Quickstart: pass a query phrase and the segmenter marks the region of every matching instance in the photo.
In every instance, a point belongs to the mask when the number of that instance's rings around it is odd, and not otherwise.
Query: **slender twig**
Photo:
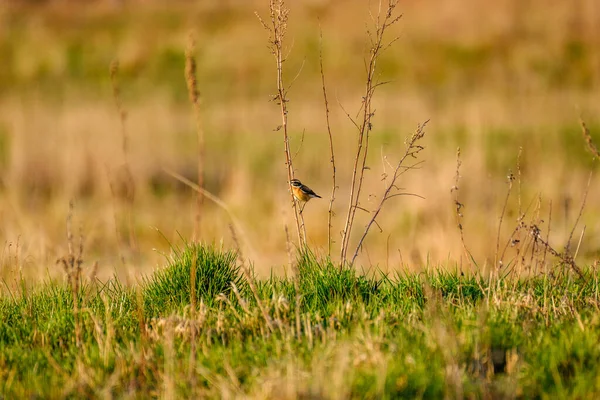
[[[303,129],[301,138],[300,143],[297,150],[296,151],[292,159],[295,160],[296,158],[299,154],[302,148],[304,143],[305,133],[305,129]]]
[[[392,17],[394,9],[398,1],[390,0],[382,22],[381,4],[376,20],[372,18],[375,23],[375,33],[373,34],[367,31],[371,44],[369,60],[366,64],[366,75],[365,92],[361,102],[362,118],[360,125],[354,124],[358,126],[357,148],[353,166],[351,184],[346,218],[342,235],[342,241],[340,251],[340,265],[343,266],[347,259],[347,253],[356,212],[357,207],[359,203],[368,152],[369,138],[372,127],[371,121],[374,114],[374,110],[372,110],[372,100],[375,88],[375,77],[377,62],[381,53],[384,48],[384,34],[388,28],[398,21],[399,17]],[[371,222],[366,226],[370,227],[373,222]],[[361,240],[360,245],[364,239],[364,234]],[[355,259],[356,255],[352,258]]]
[[[75,333],[75,338],[77,349],[82,345],[82,339],[81,316],[80,314],[81,306],[79,299],[81,280],[81,266],[83,262],[82,256],[83,252],[83,235],[80,236],[80,242],[77,254],[73,247],[72,220],[73,216],[74,204],[72,200],[69,203],[69,209],[66,220],[66,226],[68,254],[55,262],[62,265],[67,275],[67,276],[73,300],[73,310]]]
[[[198,88],[196,73],[195,48],[195,41],[192,35],[190,34],[188,45],[185,54],[185,76],[190,100],[194,110],[194,116],[196,125],[197,139],[197,182],[199,187],[204,187],[204,155],[205,151],[204,140],[204,132],[202,122],[200,104],[200,98]],[[200,235],[200,227],[203,201],[204,197],[202,192],[198,192],[196,198],[196,209],[194,231],[194,239],[198,239]]]
[[[582,118],[581,120],[580,118],[580,123],[582,128],[582,132],[589,149],[596,158],[600,158],[600,153],[593,141],[590,132]]]
[[[549,205],[548,224],[548,229],[546,235],[546,242],[549,242],[550,232],[551,232],[552,214],[552,202],[550,199]],[[547,250],[545,247],[542,262],[544,266],[546,261]]]
[[[385,202],[393,197],[400,195],[415,195],[408,193],[394,194],[390,192],[396,188],[396,181],[406,170],[402,171],[401,168],[406,159],[410,157],[416,157],[416,155],[424,149],[424,148],[416,143],[424,137],[425,133],[424,129],[429,121],[428,120],[418,126],[415,132],[406,142],[406,149],[404,154],[399,160],[389,183],[380,201],[378,206],[372,214],[370,221],[368,222],[356,248],[350,264],[352,266],[372,225],[374,224]]]
[[[561,253],[554,249],[546,240],[542,239],[540,229],[537,225],[533,224],[528,227],[531,235],[534,241],[540,244],[545,247],[546,251],[561,261],[561,264],[570,266],[573,271],[577,273],[580,278],[584,279],[584,276],[581,270],[577,265],[572,257],[566,252]]]
[[[499,258],[501,228],[506,211],[511,192],[512,190],[513,182],[515,179],[514,175],[509,171],[507,178],[508,184],[508,188],[507,192],[501,213],[498,226],[496,242],[496,249],[495,253],[494,266],[495,270],[500,269],[502,262]]]
[[[471,253],[468,251],[464,237],[464,232],[462,223],[463,217],[462,210],[464,206],[459,200],[459,191],[460,169],[462,162],[460,157],[461,153],[459,146],[457,149],[456,157],[457,161],[455,179],[454,185],[451,189],[451,193],[454,193],[455,214],[456,220],[456,224],[460,234],[461,243],[468,263],[471,265]]]
[[[243,237],[250,249],[252,254],[255,253],[252,245],[244,231],[241,224],[237,218],[232,212],[227,204],[217,197],[205,189],[200,187],[195,183],[175,172],[165,168],[163,169],[166,173],[183,183],[195,191],[203,194],[203,196],[212,201],[224,210],[230,218],[233,225],[236,229]]]
[[[585,207],[593,173],[591,170],[590,172],[585,192],[584,193],[582,203],[577,217],[574,223],[565,247],[565,254],[570,254],[570,247],[573,235],[576,228],[583,213]]]
[[[290,149],[290,143],[288,131],[288,126],[287,91],[284,84],[283,71],[283,64],[285,60],[283,53],[283,40],[285,36],[287,28],[287,22],[289,11],[285,5],[283,0],[270,0],[269,4],[270,16],[270,24],[263,20],[258,13],[255,13],[261,24],[269,33],[269,47],[276,61],[276,70],[277,92],[275,99],[280,107],[281,119],[281,124],[279,128],[283,130],[284,148],[288,181],[288,186],[292,202],[297,230],[299,245],[306,245],[306,238],[303,234],[304,220],[302,215],[299,211],[298,203],[293,195],[291,182],[294,178],[293,160]]]
[[[136,253],[138,247],[134,227],[133,207],[135,199],[135,184],[129,162],[129,139],[126,127],[127,113],[124,108],[121,96],[121,91],[118,80],[119,64],[116,60],[111,62],[109,70],[114,99],[119,118],[122,142],[121,147],[123,159],[123,164],[122,168],[119,172],[119,188],[117,188],[116,182],[113,182],[114,177],[110,180],[111,190],[115,195],[122,193],[121,197],[126,200],[126,216],[129,234],[129,245]],[[120,233],[116,236],[120,237]]]
[[[327,95],[323,64],[323,56],[322,52],[323,48],[322,40],[323,40],[322,30],[320,30],[320,42],[319,53],[320,69],[324,102],[326,122],[329,140],[330,156],[330,160],[332,168],[332,187],[328,212],[328,256],[331,257],[331,253],[332,239],[331,235],[333,210],[333,204],[335,200],[336,184],[336,169],[333,142],[329,116],[330,114]]]
[[[127,113],[124,109],[122,102],[120,93],[120,89],[117,77],[118,77],[119,63],[117,60],[111,61],[109,72],[110,70],[110,76],[113,93],[113,97],[115,101],[115,105],[117,109],[119,116],[121,132],[122,146],[122,151],[125,162],[127,165],[128,157],[129,143],[126,128]]]

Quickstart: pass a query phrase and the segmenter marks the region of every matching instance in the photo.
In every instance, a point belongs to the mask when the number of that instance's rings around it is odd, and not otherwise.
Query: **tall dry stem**
[[[328,212],[328,256],[331,257],[331,251],[332,241],[331,234],[333,210],[333,204],[335,200],[335,193],[337,188],[336,181],[336,173],[335,156],[330,121],[330,113],[325,81],[325,78],[323,64],[322,41],[322,31],[320,31],[320,44],[319,53],[320,69],[324,102],[326,122],[329,140],[330,156],[330,160],[332,168],[332,187]]]
[[[369,146],[369,136],[372,129],[371,121],[374,114],[372,107],[372,100],[376,88],[386,82],[377,82],[375,78],[377,62],[382,52],[396,41],[397,37],[385,45],[384,38],[387,29],[400,19],[402,15],[394,16],[394,10],[398,2],[394,0],[390,0],[383,16],[380,3],[379,11],[376,17],[372,17],[376,32],[367,31],[370,42],[369,60],[366,64],[367,73],[364,93],[360,110],[362,116],[359,124],[346,113],[352,121],[358,132],[357,141],[357,148],[353,166],[348,206],[342,237],[340,252],[340,263],[342,267],[347,262],[347,253],[356,212],[359,207],[359,203]],[[376,220],[372,217],[371,221]]]
[[[494,261],[494,272],[501,268],[502,264],[502,260],[500,258],[500,238],[503,221],[507,209],[508,203],[512,189],[515,177],[510,170],[507,178],[508,188],[503,206],[499,220],[498,228],[497,233],[495,254]]]
[[[274,101],[279,105],[281,117],[281,125],[276,128],[277,131],[281,130],[283,132],[284,148],[288,181],[288,186],[292,202],[298,237],[298,242],[300,246],[306,245],[306,238],[303,234],[303,230],[305,226],[303,217],[292,191],[291,182],[294,178],[293,158],[291,154],[288,127],[287,90],[284,84],[283,64],[286,60],[284,54],[283,42],[287,29],[287,25],[289,10],[285,5],[284,0],[270,0],[269,4],[270,18],[270,24],[262,19],[257,12],[256,15],[263,26],[269,33],[269,47],[276,61],[276,71],[277,93],[274,97]]]
[[[69,209],[66,222],[68,253],[67,255],[57,260],[63,267],[67,275],[67,279],[69,284],[73,300],[73,310],[75,330],[75,335],[76,345],[79,349],[82,343],[81,317],[80,312],[81,306],[79,303],[79,297],[81,282],[81,276],[82,270],[81,266],[83,262],[82,256],[83,252],[83,235],[80,235],[80,241],[77,253],[75,252],[73,244],[72,223],[73,212],[74,206],[73,201],[69,201]]]
[[[197,139],[197,183],[200,188],[204,188],[204,160],[205,156],[204,133],[202,122],[200,103],[200,98],[196,74],[197,67],[195,57],[195,41],[192,35],[190,34],[188,45],[185,54],[185,76],[189,97],[193,107],[196,127]],[[196,192],[196,209],[194,229],[194,239],[197,240],[200,235],[200,227],[204,196],[202,192]]]
[[[118,78],[119,68],[119,64],[116,60],[110,63],[109,71],[115,104],[119,117],[121,132],[121,146],[123,158],[123,164],[119,170],[110,177],[110,187],[112,195],[116,198],[124,199],[126,204],[126,217],[128,229],[129,241],[129,245],[136,253],[138,248],[134,229],[133,210],[135,199],[135,183],[129,162],[129,139],[126,127],[127,113],[124,108]],[[117,238],[120,242],[120,234],[117,230]],[[116,226],[118,226],[117,215],[115,214]]]
[[[460,234],[461,243],[463,248],[465,258],[466,258],[470,266],[472,257],[470,253],[467,248],[464,236],[464,231],[462,223],[463,219],[463,211],[464,205],[459,200],[459,190],[460,172],[460,168],[462,164],[460,147],[458,147],[456,155],[457,161],[455,179],[454,184],[451,189],[451,193],[454,193],[455,215],[456,220],[456,224]]]
[[[580,119],[580,123],[582,128],[582,132],[585,140],[589,149],[596,158],[600,158],[600,153],[598,149],[592,139],[591,135],[587,126],[583,120],[584,119]]]

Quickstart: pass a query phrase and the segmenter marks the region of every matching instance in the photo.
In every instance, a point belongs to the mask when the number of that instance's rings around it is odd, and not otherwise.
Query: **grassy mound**
[[[222,252],[200,244],[185,244],[183,249],[176,249],[168,265],[163,269],[157,271],[145,281],[143,292],[144,302],[146,313],[153,316],[177,310],[189,304],[191,299],[192,270],[195,270],[195,279],[196,299],[201,299],[210,307],[220,293],[227,295],[231,292],[233,283],[242,293],[247,285],[237,264],[237,254],[233,251]]]

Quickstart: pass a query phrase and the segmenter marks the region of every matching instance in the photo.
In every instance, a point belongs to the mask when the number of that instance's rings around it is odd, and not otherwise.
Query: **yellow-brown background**
[[[61,272],[54,260],[66,253],[65,222],[70,198],[75,200],[74,233],[84,232],[86,267],[97,261],[101,277],[115,273],[132,279],[162,263],[169,246],[164,237],[176,244],[193,234],[194,194],[163,173],[164,166],[194,177],[196,133],[183,75],[184,52],[190,31],[197,39],[198,80],[202,96],[202,115],[206,141],[206,187],[229,205],[247,232],[241,248],[260,273],[280,272],[287,261],[284,225],[293,230],[285,171],[278,108],[270,99],[275,90],[275,65],[267,47],[267,36],[253,12],[267,16],[268,1],[223,1],[169,2],[168,7],[157,1],[121,2],[3,2],[0,6],[0,233],[4,246],[0,276],[20,268],[26,276],[41,278]],[[398,270],[402,261],[412,269],[431,263],[461,263],[461,245],[454,218],[452,194],[456,148],[461,146],[463,158],[461,190],[466,244],[481,264],[494,257],[498,221],[507,190],[506,175],[515,168],[519,148],[523,147],[521,200],[525,209],[542,195],[542,215],[547,215],[552,200],[552,242],[560,249],[575,219],[590,170],[595,168],[581,136],[578,120],[581,114],[597,139],[600,133],[600,6],[597,1],[503,0],[489,3],[474,0],[402,1],[398,10],[405,16],[389,35],[401,37],[380,61],[380,79],[393,81],[376,92],[375,114],[365,194],[380,195],[384,155],[393,163],[403,150],[403,141],[419,123],[429,118],[423,167],[404,176],[401,186],[426,198],[395,198],[385,207],[380,222],[383,233],[373,229],[359,264]],[[353,113],[358,109],[364,83],[364,59],[367,53],[366,29],[370,22],[368,1],[289,1],[290,14],[285,71],[288,83],[305,63],[289,95],[289,118],[293,152],[298,149],[303,131],[305,140],[295,160],[296,175],[325,198],[310,203],[305,210],[310,245],[326,253],[327,202],[331,177],[318,62],[320,25],[323,31],[323,54],[331,106],[339,185],[334,231],[337,240],[341,231],[356,133],[337,102]],[[120,62],[119,79],[130,147],[128,157],[136,189],[130,216],[134,234],[129,238],[128,205],[110,190],[123,171],[122,133],[109,79],[109,65],[114,59]],[[600,252],[599,181],[594,175],[583,220],[586,230],[578,260],[593,261]],[[207,201],[202,220],[201,239],[232,247],[228,215]],[[504,223],[503,244],[517,219],[516,184]],[[360,205],[372,209],[376,197],[364,197]],[[366,216],[361,214],[354,233],[360,234]]]

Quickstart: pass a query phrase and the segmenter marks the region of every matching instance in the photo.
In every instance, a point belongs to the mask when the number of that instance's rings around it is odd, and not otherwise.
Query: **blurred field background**
[[[65,222],[71,198],[74,202],[73,234],[84,236],[86,267],[98,261],[98,274],[104,278],[115,273],[130,280],[162,264],[170,242],[179,243],[193,234],[195,194],[162,171],[166,167],[196,180],[196,129],[184,77],[184,54],[190,31],[197,41],[198,82],[202,98],[202,119],[206,142],[206,188],[229,205],[247,233],[239,245],[261,275],[283,273],[287,260],[285,225],[295,238],[285,170],[278,106],[270,100],[275,93],[275,65],[267,47],[267,35],[253,12],[268,16],[267,0],[177,1],[8,1],[0,3],[0,238],[4,244],[0,276],[19,269],[25,277],[40,279],[62,273],[55,260],[67,252]],[[357,262],[366,268],[377,265],[384,270],[465,263],[455,218],[452,188],[456,171],[456,148],[462,147],[460,199],[463,204],[465,242],[480,266],[493,260],[499,219],[506,194],[509,170],[516,174],[517,155],[522,146],[521,203],[531,217],[541,196],[540,216],[547,230],[552,201],[550,242],[561,249],[576,219],[590,171],[597,169],[581,135],[580,116],[585,119],[593,137],[600,143],[600,4],[595,0],[502,0],[491,3],[469,0],[401,2],[402,19],[391,34],[401,38],[380,60],[381,80],[393,81],[377,91],[369,167],[362,206],[370,210],[383,189],[384,156],[392,162],[402,153],[404,139],[423,121],[429,118],[422,169],[405,174],[401,186],[426,198],[399,197],[389,202],[382,211],[381,230],[373,229]],[[364,84],[369,3],[365,1],[291,0],[285,71],[288,83],[301,71],[289,94],[289,119],[297,176],[325,199],[311,201],[304,211],[311,248],[327,253],[327,211],[331,182],[328,142],[319,71],[319,25],[323,32],[324,65],[329,95],[339,184],[333,230],[337,239],[345,214],[356,132],[337,101],[353,115],[359,108]],[[593,175],[586,208],[575,237],[586,227],[577,261],[591,263],[600,256],[599,178]],[[206,200],[202,220],[200,239],[234,248],[227,213]],[[121,125],[110,82],[109,65],[116,59],[120,65],[118,77],[129,151],[123,153]],[[503,245],[516,224],[518,197],[515,183],[503,225]],[[355,242],[367,217],[358,213]],[[124,170],[127,162],[131,171],[131,185]]]

